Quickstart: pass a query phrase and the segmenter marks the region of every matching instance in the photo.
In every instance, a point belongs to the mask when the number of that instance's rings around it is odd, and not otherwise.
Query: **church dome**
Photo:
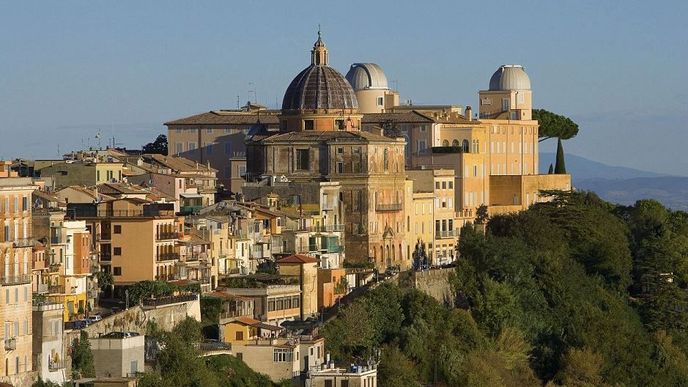
[[[319,34],[318,38],[311,52],[311,64],[297,75],[288,86],[283,99],[282,110],[298,110],[335,109],[358,109],[358,104],[354,91],[348,81],[336,70],[328,66],[328,52]]]
[[[530,90],[531,88],[530,80],[527,74],[524,70],[523,66],[519,65],[502,65],[495,72],[490,79],[489,90],[494,91],[517,90]]]
[[[388,89],[388,84],[387,79],[381,67],[374,63],[355,63],[351,65],[350,69],[346,75],[346,79],[351,85],[355,91],[367,89]]]

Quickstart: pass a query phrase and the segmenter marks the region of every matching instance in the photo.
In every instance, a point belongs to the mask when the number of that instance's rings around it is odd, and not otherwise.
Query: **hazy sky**
[[[243,104],[254,89],[259,102],[272,107],[280,101],[290,80],[309,63],[309,54],[320,23],[332,65],[344,74],[352,62],[378,62],[392,84],[398,87],[403,100],[412,99],[415,104],[430,103],[477,105],[477,91],[487,87],[490,76],[501,63],[522,63],[531,78],[535,106],[569,115],[582,126],[578,137],[565,143],[566,151],[598,161],[671,174],[687,175],[688,113],[688,1],[476,1],[468,2],[392,1],[195,1],[0,1],[0,158],[51,158],[72,149],[99,145],[95,135],[101,131],[103,147],[113,135],[120,144],[136,149],[164,131],[163,122],[212,109],[237,107],[237,95]]]

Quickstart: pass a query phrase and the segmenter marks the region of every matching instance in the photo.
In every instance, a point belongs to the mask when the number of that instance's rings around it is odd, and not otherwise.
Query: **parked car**
[[[65,326],[66,329],[82,329],[87,327],[91,324],[89,320],[74,320],[66,323]]]
[[[90,322],[91,323],[97,322],[102,320],[102,316],[99,314],[89,315],[88,319]]]

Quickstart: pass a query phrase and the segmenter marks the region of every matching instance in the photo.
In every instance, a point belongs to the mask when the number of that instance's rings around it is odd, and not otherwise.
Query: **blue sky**
[[[319,23],[334,67],[345,73],[352,62],[377,62],[406,100],[422,103],[476,105],[478,90],[486,88],[491,75],[501,63],[522,63],[531,77],[535,105],[573,117],[582,126],[578,137],[565,143],[566,151],[598,161],[670,174],[688,175],[688,157],[683,149],[688,141],[688,28],[684,27],[688,11],[687,1],[491,1],[471,2],[349,1],[345,2],[225,1],[41,1],[0,1],[0,136],[0,158],[48,158],[77,147],[99,145],[95,135],[102,132],[101,146],[114,136],[116,142],[135,149],[164,131],[163,122],[211,109],[236,107],[238,95],[243,104],[254,89],[259,102],[274,107],[294,75],[309,63],[309,53]],[[555,148],[552,140],[541,148],[544,152]]]

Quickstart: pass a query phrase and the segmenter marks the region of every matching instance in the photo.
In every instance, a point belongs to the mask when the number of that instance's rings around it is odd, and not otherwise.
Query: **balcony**
[[[376,212],[388,212],[401,211],[402,207],[402,203],[393,203],[389,204],[376,204],[375,207]]]
[[[33,246],[33,239],[31,238],[21,238],[19,239],[15,239],[13,242],[14,247],[17,248],[29,247]]]
[[[180,256],[178,253],[163,253],[158,255],[157,261],[164,261],[179,260]]]
[[[5,286],[16,285],[27,284],[31,283],[32,279],[31,275],[26,274],[24,275],[19,275],[3,277],[0,277],[0,285]]]
[[[64,289],[63,286],[57,285],[51,285],[53,286],[49,286],[48,291],[49,293],[54,294],[59,294],[64,293]]]
[[[14,338],[5,339],[4,341],[5,349],[7,351],[13,350],[16,350],[16,338],[12,337]]]
[[[62,263],[51,263],[49,266],[48,271],[52,273],[59,272],[62,265],[60,264]]]
[[[112,258],[111,254],[101,254],[100,257],[100,261],[103,262],[111,262]]]
[[[165,232],[163,233],[158,233],[156,236],[156,240],[160,241],[161,240],[168,240],[179,239],[181,236],[181,234],[177,232]]]
[[[310,227],[310,231],[313,232],[343,232],[345,226],[342,224],[337,224],[335,225],[324,225],[314,226]]]
[[[60,370],[65,368],[64,361],[58,361],[50,360],[48,364],[48,367],[49,371],[55,371]]]
[[[446,230],[440,231],[436,230],[435,234],[435,238],[438,239],[448,239],[457,237],[458,235],[459,230]]]
[[[180,207],[180,213],[183,214],[197,214],[202,209],[202,205],[189,205],[185,206]]]
[[[37,285],[36,292],[40,294],[47,293],[49,290],[49,286],[48,284],[40,283],[38,284]]]

